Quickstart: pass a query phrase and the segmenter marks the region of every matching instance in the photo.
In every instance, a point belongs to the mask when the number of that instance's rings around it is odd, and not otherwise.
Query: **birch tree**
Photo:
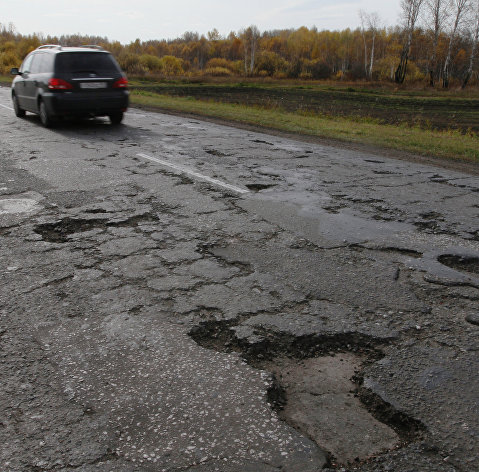
[[[465,74],[462,85],[462,88],[465,88],[468,82],[472,75],[475,58],[478,46],[479,36],[479,0],[475,0],[473,7],[474,14],[473,18],[472,29],[472,45],[468,69]]]
[[[363,40],[364,46],[364,61],[365,73],[366,77],[370,80],[372,79],[372,74],[374,63],[375,45],[376,37],[379,27],[379,15],[375,12],[371,13],[367,13],[363,10],[359,10],[359,14],[361,22],[361,32]],[[371,40],[371,48],[369,54],[369,60],[368,60],[367,33],[369,33]]]
[[[403,83],[407,72],[407,67],[415,26],[424,0],[402,0],[401,5],[403,22],[404,20],[405,38],[401,54],[400,61],[395,73],[395,81],[398,83]]]
[[[246,29],[241,31],[241,36],[243,41],[244,55],[244,65],[245,75],[253,75],[255,63],[258,41],[260,37],[260,33],[257,27],[252,25]]]
[[[447,52],[443,70],[443,88],[449,88],[450,69],[452,50],[453,44],[456,37],[457,32],[464,15],[468,10],[470,6],[470,0],[451,0],[451,5],[454,9],[454,13],[452,27],[450,33]]]
[[[260,37],[260,33],[257,27],[253,25],[249,27],[250,32],[250,45],[251,43],[250,50],[250,74],[252,75],[254,71],[255,62],[258,43],[258,41]]]
[[[371,51],[370,55],[369,74],[369,79],[372,79],[373,68],[374,64],[375,46],[376,37],[379,27],[380,20],[378,14],[374,12],[369,15],[368,20],[368,25],[371,32]]]
[[[361,23],[361,35],[363,40],[364,52],[364,71],[367,78],[368,75],[368,55],[367,38],[366,31],[367,19],[367,14],[363,9],[359,10],[359,15]]]
[[[428,63],[428,68],[429,82],[430,86],[434,86],[435,84],[437,73],[437,58],[439,37],[443,29],[448,16],[447,4],[447,0],[426,0],[426,16],[427,14],[426,22],[431,25],[432,41],[431,51]]]

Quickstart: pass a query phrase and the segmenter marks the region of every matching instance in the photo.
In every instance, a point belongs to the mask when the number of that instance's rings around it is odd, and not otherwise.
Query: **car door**
[[[30,110],[29,104],[30,102],[28,98],[27,88],[27,84],[29,79],[30,74],[30,70],[34,55],[30,53],[30,55],[26,57],[22,64],[20,68],[20,74],[15,82],[15,93],[19,103],[20,108]]]
[[[24,78],[25,104],[25,109],[34,112],[38,111],[37,103],[38,77],[41,70],[41,66],[42,58],[44,54],[40,53],[34,53],[32,56],[32,61],[29,65],[29,70],[25,78],[25,72],[23,76]]]

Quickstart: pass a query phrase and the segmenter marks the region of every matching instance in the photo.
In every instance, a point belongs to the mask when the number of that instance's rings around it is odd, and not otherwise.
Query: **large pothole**
[[[344,464],[364,459],[393,448],[400,444],[400,437],[392,428],[376,419],[362,404],[358,396],[355,383],[351,380],[360,372],[364,358],[351,353],[340,353],[336,355],[301,360],[286,358],[282,358],[263,364],[263,368],[271,372],[285,391],[286,403],[280,412],[279,416],[297,429],[304,433],[332,455],[338,463]]]
[[[209,321],[201,323],[190,331],[192,338],[199,344],[210,349],[240,352],[249,364],[272,373],[273,383],[268,393],[270,402],[280,418],[317,443],[319,447],[329,453],[332,465],[343,465],[364,460],[396,448],[419,437],[424,429],[421,423],[397,411],[390,405],[364,387],[362,379],[363,366],[368,362],[379,359],[381,355],[379,347],[382,341],[357,333],[290,337],[262,331],[243,336],[242,327],[231,321]]]

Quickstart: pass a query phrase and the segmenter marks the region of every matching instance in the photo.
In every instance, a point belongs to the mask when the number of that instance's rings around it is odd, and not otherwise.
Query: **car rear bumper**
[[[101,93],[79,92],[43,93],[42,97],[49,113],[52,115],[91,115],[100,116],[122,111],[126,110],[129,104],[129,92],[126,90],[119,90],[111,91]]]

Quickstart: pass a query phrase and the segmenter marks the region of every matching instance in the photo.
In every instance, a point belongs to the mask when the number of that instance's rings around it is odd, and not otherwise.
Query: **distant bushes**
[[[230,69],[223,67],[207,67],[202,71],[202,75],[206,76],[219,77],[228,77],[233,75],[232,71]]]
[[[227,77],[240,74],[241,72],[241,61],[231,61],[227,59],[223,58],[212,58],[206,63],[205,67],[202,72],[202,75],[206,76],[217,77]]]
[[[119,53],[118,61],[123,70],[124,70],[131,74],[139,75],[143,75],[151,73],[163,75],[169,77],[176,76],[180,76],[185,73],[184,62],[182,59],[167,55],[160,58],[150,54],[144,54],[138,55],[131,53]]]

